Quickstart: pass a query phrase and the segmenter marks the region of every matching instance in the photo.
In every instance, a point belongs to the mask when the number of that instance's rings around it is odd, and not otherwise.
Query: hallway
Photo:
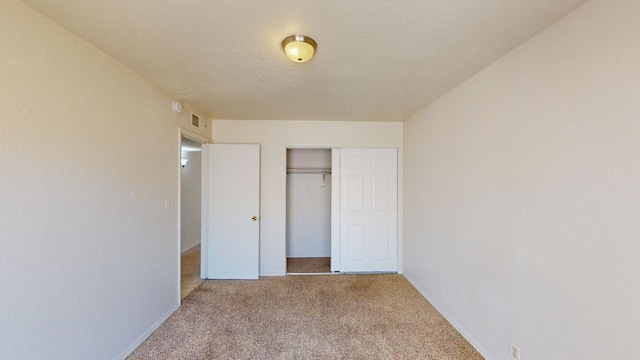
[[[200,245],[198,245],[184,252],[181,256],[181,301],[190,293],[201,284],[202,280],[200,278],[200,258],[201,254]]]

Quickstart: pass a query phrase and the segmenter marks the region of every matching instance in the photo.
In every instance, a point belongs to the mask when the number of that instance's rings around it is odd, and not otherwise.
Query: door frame
[[[339,205],[337,214],[333,204],[340,201],[340,152],[333,151],[334,149],[351,148],[393,148],[397,149],[398,162],[397,172],[398,190],[397,211],[397,262],[398,274],[403,274],[403,165],[403,145],[396,143],[383,144],[331,143],[283,143],[283,148],[282,153],[284,157],[284,162],[286,165],[286,155],[288,149],[332,149],[332,207],[331,242],[332,272],[334,269],[333,258],[335,253],[339,267],[340,251],[340,209]],[[285,275],[286,273],[286,216],[284,218],[285,236],[283,240],[284,253]],[[285,179],[284,183],[286,188],[286,168],[282,175]]]
[[[179,126],[178,129],[177,144],[178,160],[176,168],[177,168],[178,187],[176,204],[177,210],[177,245],[176,243],[178,260],[177,262],[178,266],[177,270],[178,278],[177,284],[178,288],[177,295],[178,293],[178,302],[181,303],[180,297],[181,291],[181,257],[182,253],[181,242],[181,228],[182,224],[181,217],[181,198],[182,194],[181,189],[181,167],[180,160],[182,157],[182,153],[181,146],[183,137],[197,142],[201,144],[207,144],[212,143],[212,140],[202,135]],[[201,247],[202,245],[202,232],[205,226],[204,222],[202,222],[202,209],[201,211]],[[204,179],[205,168],[202,164],[201,172]]]

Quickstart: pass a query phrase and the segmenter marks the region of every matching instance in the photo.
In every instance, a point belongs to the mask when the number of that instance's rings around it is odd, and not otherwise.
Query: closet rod
[[[331,169],[300,169],[288,168],[287,170],[287,174],[331,174]]]

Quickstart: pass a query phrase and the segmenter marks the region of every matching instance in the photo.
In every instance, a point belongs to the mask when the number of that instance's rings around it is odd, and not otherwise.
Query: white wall
[[[179,304],[179,255],[177,206],[164,211],[164,198],[175,202],[178,196],[179,157],[178,124],[188,126],[188,114],[176,115],[171,112],[171,97],[132,71],[18,1],[0,1],[0,107],[2,114],[0,129],[0,359],[114,359],[124,357],[146,333],[172,312]]]
[[[200,151],[182,151],[182,158],[189,159],[181,173],[181,181],[180,185],[181,189],[181,251],[185,251],[200,243],[201,239],[201,160],[202,156]]]
[[[317,169],[321,170],[326,169],[331,169],[331,149],[291,149],[287,151],[287,167],[295,169]]]
[[[287,257],[331,257],[331,175],[325,175],[325,186],[321,186],[323,174],[287,174],[287,185],[286,202],[287,208],[286,227]]]
[[[521,346],[522,359],[640,359],[637,337],[640,332],[640,42],[640,2],[633,0],[591,1],[406,121],[405,125],[405,273],[488,359],[509,359],[509,343],[511,339]]]
[[[287,177],[286,208],[287,209],[286,226],[287,257],[331,257],[331,174],[307,174],[289,173]],[[331,149],[289,149],[287,153],[287,168],[296,169],[331,170]]]
[[[286,275],[286,150],[287,146],[295,147],[316,145],[320,148],[329,148],[333,146],[354,145],[366,146],[377,145],[390,145],[399,146],[399,154],[402,154],[402,123],[384,122],[347,122],[291,121],[229,120],[213,120],[214,143],[261,143],[261,212],[260,235],[260,275]],[[401,167],[399,167],[399,177],[403,176]],[[401,224],[402,215],[400,212],[399,216]]]

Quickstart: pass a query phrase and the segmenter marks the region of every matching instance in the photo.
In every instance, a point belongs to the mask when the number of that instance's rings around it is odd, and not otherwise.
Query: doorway
[[[202,142],[181,135],[180,150],[181,155],[180,172],[180,284],[180,299],[183,299],[201,284],[200,274],[201,244],[201,209],[202,149]]]
[[[331,224],[332,184],[331,178],[332,156],[331,149],[287,149],[286,240],[287,274],[331,274]]]

